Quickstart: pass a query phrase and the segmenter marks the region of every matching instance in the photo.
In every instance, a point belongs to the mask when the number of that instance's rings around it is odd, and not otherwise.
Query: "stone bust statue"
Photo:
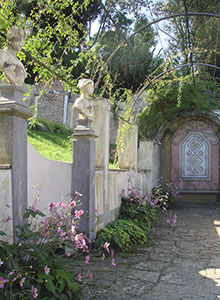
[[[92,105],[90,104],[88,99],[92,94],[94,90],[94,82],[90,79],[80,79],[78,83],[78,85],[80,89],[81,94],[79,98],[77,98],[73,106],[73,109],[79,113],[79,119],[92,119],[93,114]]]
[[[17,52],[21,50],[24,44],[25,36],[25,31],[20,27],[16,26],[12,26],[8,31],[7,36],[7,48],[3,50],[1,48],[0,51],[0,68],[2,71],[4,75],[4,79],[3,84],[12,84],[23,85],[24,81],[27,76],[25,69],[23,65],[20,60],[16,57],[17,53]]]

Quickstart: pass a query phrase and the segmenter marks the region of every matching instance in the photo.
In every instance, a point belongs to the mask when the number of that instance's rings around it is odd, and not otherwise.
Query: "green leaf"
[[[0,236],[6,236],[7,235],[4,231],[0,231]]]
[[[56,294],[56,288],[52,280],[49,278],[45,284],[45,286],[48,290],[49,291],[53,293],[55,296]]]
[[[57,269],[56,272],[56,274],[60,277],[64,279],[68,282],[72,280],[73,277],[71,272],[66,271],[62,269]]]

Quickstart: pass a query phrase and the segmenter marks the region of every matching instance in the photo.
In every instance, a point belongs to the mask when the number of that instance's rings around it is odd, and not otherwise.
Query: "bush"
[[[31,123],[31,129],[42,130],[44,127],[46,132],[56,133],[69,134],[69,135],[73,134],[73,130],[69,128],[68,128],[61,124],[53,121],[49,121],[41,118],[37,118],[32,125]]]
[[[120,218],[127,219],[131,219],[147,233],[150,231],[152,225],[152,221],[155,219],[156,215],[156,210],[151,204],[147,195],[143,195],[137,192],[132,189],[129,189],[127,194],[126,196],[123,190],[121,196],[122,194],[120,213]]]
[[[171,181],[171,183],[160,184],[152,189],[152,196],[151,196],[153,204],[158,207],[159,207],[164,210],[165,210],[175,205],[176,204],[176,200],[179,196],[179,192],[178,187],[175,183],[174,185]]]
[[[146,234],[144,230],[140,227],[133,221],[129,219],[119,219],[110,223],[109,223],[105,229],[99,231],[95,243],[95,247],[100,247],[104,245],[107,240],[111,245],[111,248],[116,249],[122,250],[126,250],[129,246],[137,244],[144,244],[146,241]]]
[[[152,221],[156,216],[156,208],[152,206],[149,200],[147,195],[143,195],[137,192],[130,188],[127,195],[125,195],[124,189],[121,194],[122,198],[119,219],[108,224],[107,227],[99,231],[95,243],[95,247],[99,247],[103,245],[107,241],[111,244],[111,248],[116,249],[122,250],[126,250],[130,246],[137,244],[142,244],[146,243],[147,239],[147,234],[150,230],[152,225]]]
[[[81,293],[81,288],[73,278],[77,276],[69,267],[63,253],[65,244],[71,243],[73,248],[88,253],[88,247],[86,244],[86,238],[80,233],[76,233],[76,221],[83,214],[83,210],[75,210],[76,201],[70,201],[67,203],[60,202],[56,204],[51,202],[50,209],[50,216],[46,217],[43,213],[37,210],[33,207],[27,210],[23,218],[28,221],[25,224],[17,226],[17,231],[16,235],[18,240],[17,244],[11,244],[6,241],[0,241],[0,299],[4,300],[23,300],[37,298],[45,300],[62,299],[62,300],[73,299],[80,299]],[[0,236],[6,236],[4,232],[0,231]],[[3,222],[11,221],[10,217]],[[63,249],[61,252],[57,250]]]

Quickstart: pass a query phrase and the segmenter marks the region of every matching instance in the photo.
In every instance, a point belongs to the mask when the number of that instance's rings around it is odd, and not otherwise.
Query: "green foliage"
[[[137,244],[144,244],[146,241],[146,232],[140,227],[132,220],[130,219],[119,219],[115,221],[108,224],[106,228],[100,231],[99,232],[95,241],[95,247],[99,247],[104,245],[106,241],[108,241],[113,249],[126,250],[129,246]]]
[[[149,204],[144,204],[138,200],[140,199],[138,198],[134,198],[131,200],[130,198],[126,198],[122,197],[120,211],[120,218],[127,219],[132,219],[137,225],[143,229],[145,233],[149,232],[152,226],[152,221],[155,219],[156,215],[156,210],[148,203]]]
[[[147,240],[147,236],[152,226],[152,222],[156,216],[156,208],[152,206],[148,199],[148,196],[137,192],[133,189],[129,189],[127,196],[123,189],[121,194],[122,198],[119,219],[108,224],[107,227],[99,231],[95,243],[95,247],[99,247],[104,245],[106,241],[110,244],[113,249],[125,250],[129,247],[136,244],[144,244]]]
[[[61,79],[68,89],[76,90],[77,80],[83,73],[89,76],[95,57],[94,52],[96,48],[90,49],[91,45],[87,39],[87,24],[95,18],[96,18],[99,11],[99,4],[97,1],[83,0],[77,1],[63,0],[59,1],[51,0],[46,1],[36,0],[26,0],[16,1],[0,0],[0,32],[2,33],[0,42],[3,48],[7,45],[5,39],[2,35],[6,36],[8,29],[14,24],[22,26],[27,33],[24,49],[27,52],[21,52],[17,54],[23,62],[28,72],[28,77],[25,83],[33,83],[41,81],[45,82],[57,77]]]
[[[134,92],[138,89],[141,84],[146,80],[146,78],[161,62],[160,58],[154,54],[156,44],[154,31],[151,29],[147,29],[142,33],[129,40],[128,45],[123,46],[117,53],[113,60],[109,63],[108,67],[111,78],[117,88],[125,88],[130,89]],[[100,50],[100,54],[103,58],[104,61],[108,60],[109,54],[122,42],[121,38],[116,30],[110,30],[105,32],[104,32],[99,42],[102,47]],[[138,22],[135,23],[135,30],[149,21],[145,18],[141,18]],[[128,36],[128,27],[123,34],[124,35]]]
[[[172,183],[167,183],[163,184],[161,183],[157,186],[152,189],[152,195],[151,197],[153,205],[160,208],[164,210],[170,208],[176,204],[176,200],[179,196],[179,190],[177,185]]]
[[[195,76],[195,86],[192,76],[188,75],[183,77],[178,77],[174,74],[167,79],[161,79],[155,84],[153,88],[147,90],[145,97],[146,106],[139,116],[138,121],[140,137],[142,138],[155,136],[161,125],[173,119],[174,116],[180,113],[190,111],[212,111],[212,110],[220,107],[219,98],[216,94],[219,94],[219,88],[217,83],[207,74],[202,74]]]
[[[45,129],[47,131],[53,133],[60,133],[65,135],[69,135],[73,134],[73,130],[64,126],[59,123],[51,121],[46,120],[41,118],[37,118],[35,122],[34,123],[33,127],[30,128],[33,129],[40,129],[44,130],[45,127]],[[43,127],[42,129],[42,124],[44,127],[44,129]]]
[[[67,237],[71,240],[70,232],[73,238],[74,232],[67,228],[75,223],[70,221],[70,214],[73,221],[71,211],[73,202],[70,203],[68,210],[62,216],[62,223],[58,216],[62,211],[57,210],[57,216],[55,212],[51,217],[47,217],[41,212],[33,208],[28,209],[23,218],[27,221],[22,225],[18,225],[16,235],[18,241],[17,244],[11,244],[6,241],[0,241],[0,282],[5,283],[0,288],[0,298],[4,300],[8,299],[15,300],[26,300],[35,298],[42,299],[62,299],[66,300],[75,299],[80,299],[81,295],[81,289],[77,283],[73,281],[74,275],[73,270],[68,266],[67,262],[58,249],[67,241]],[[60,202],[58,205],[54,204],[50,206],[52,211],[55,207],[67,208],[66,204]]]

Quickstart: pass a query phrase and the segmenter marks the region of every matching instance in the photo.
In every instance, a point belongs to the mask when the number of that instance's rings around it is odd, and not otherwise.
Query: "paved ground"
[[[99,257],[94,263],[94,259],[86,268],[93,272],[93,278],[84,289],[84,293],[83,300],[194,300],[215,300],[220,299],[220,206],[188,206],[179,206],[175,211],[177,215],[177,225],[174,230],[166,221],[167,218],[165,214],[156,222],[154,231],[150,236],[148,245],[133,248],[127,253],[117,253],[115,259],[118,266],[112,267],[109,261],[102,263]]]

